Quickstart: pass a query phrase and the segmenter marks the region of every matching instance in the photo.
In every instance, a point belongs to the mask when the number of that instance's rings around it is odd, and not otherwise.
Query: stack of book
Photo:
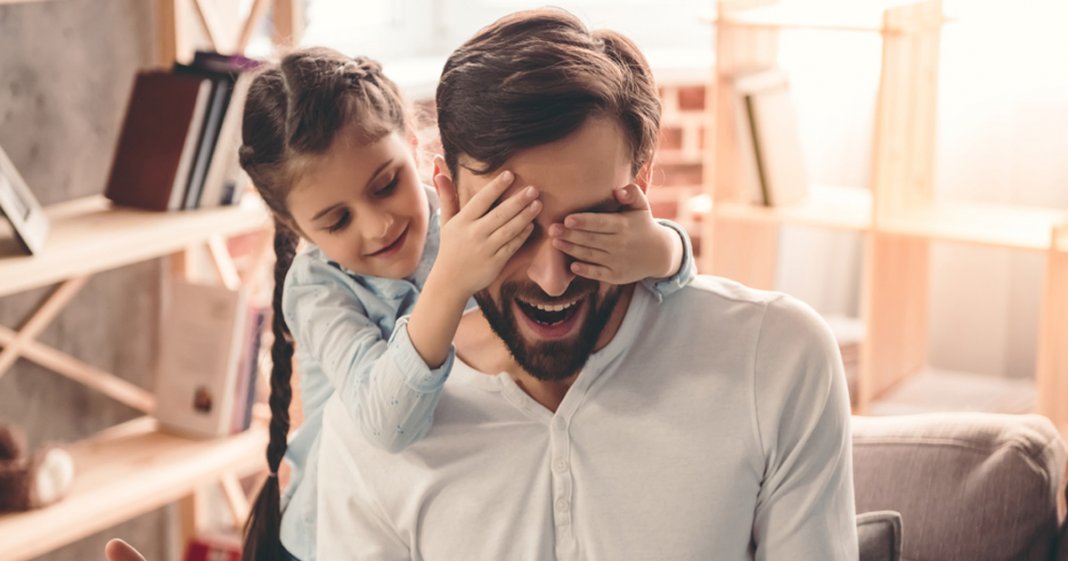
[[[222,55],[210,52],[198,52],[191,65],[177,65],[171,70],[142,71],[136,75],[105,193],[115,204],[149,210],[167,211],[215,207],[237,203],[248,182],[238,162],[244,102],[253,71],[261,62],[238,55]]]
[[[239,433],[249,428],[256,396],[261,338],[267,318],[267,308],[249,304],[245,289],[233,290],[218,286],[176,281],[172,285],[161,328],[161,340],[156,385],[157,406],[155,415],[162,427],[183,435],[198,437],[216,437]]]

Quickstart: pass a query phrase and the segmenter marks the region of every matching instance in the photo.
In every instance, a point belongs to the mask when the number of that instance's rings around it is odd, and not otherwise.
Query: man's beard
[[[500,288],[500,303],[495,301],[487,290],[478,291],[474,296],[491,328],[505,343],[515,360],[526,372],[543,381],[559,381],[570,377],[583,367],[593,352],[600,335],[610,319],[623,290],[617,286],[611,286],[603,296],[598,293],[599,284],[595,281],[579,277],[573,281],[564,295],[551,299],[533,282],[506,282]],[[585,300],[581,305],[586,307],[584,322],[577,335],[569,339],[556,341],[527,342],[519,328],[515,301],[520,295],[533,302],[546,302],[553,301],[568,302],[581,297]]]

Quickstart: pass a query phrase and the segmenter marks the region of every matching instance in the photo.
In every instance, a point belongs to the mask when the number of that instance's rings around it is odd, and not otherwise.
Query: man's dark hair
[[[484,164],[471,170],[477,174],[493,173],[518,151],[559,140],[578,130],[590,116],[605,115],[616,119],[625,132],[632,156],[632,174],[652,159],[658,137],[661,108],[654,79],[646,61],[633,42],[619,33],[605,30],[591,31],[575,16],[560,9],[542,9],[511,14],[486,27],[453,52],[445,64],[436,96],[439,129],[445,161],[455,178],[461,154]]]

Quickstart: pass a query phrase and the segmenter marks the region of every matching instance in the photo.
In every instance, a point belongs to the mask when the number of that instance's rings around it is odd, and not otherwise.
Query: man
[[[752,290],[726,280],[704,277],[661,302],[639,285],[614,286],[574,276],[572,255],[582,256],[582,241],[609,234],[597,215],[622,211],[612,191],[633,182],[645,186],[659,127],[659,102],[647,63],[630,41],[613,32],[589,32],[578,20],[560,11],[534,11],[506,17],[483,30],[453,53],[445,67],[437,98],[444,157],[436,181],[447,216],[504,169],[515,173],[514,189],[536,184],[544,204],[535,233],[489,288],[476,296],[481,310],[467,314],[456,337],[457,360],[428,436],[397,456],[368,446],[339,403],[327,405],[321,442],[318,557],[325,560],[604,560],[745,559],[842,560],[857,558],[847,395],[837,346],[825,323],[809,308],[786,295]],[[580,224],[564,230],[559,222],[578,212]]]

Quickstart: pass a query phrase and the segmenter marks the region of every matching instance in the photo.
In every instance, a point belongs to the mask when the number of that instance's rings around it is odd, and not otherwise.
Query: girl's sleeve
[[[354,293],[345,274],[326,263],[302,255],[295,259],[285,284],[283,307],[286,321],[299,349],[316,360],[350,415],[367,438],[377,447],[395,453],[423,437],[430,428],[434,411],[455,356],[455,350],[451,347],[447,358],[440,367],[431,369],[416,351],[408,335],[406,316],[398,320],[389,341],[385,340],[379,327],[369,319],[365,305]]]
[[[658,219],[657,222],[672,229],[680,236],[683,246],[682,262],[678,271],[674,276],[666,278],[652,278],[643,280],[642,284],[648,289],[655,294],[659,301],[673,294],[690,283],[696,277],[696,268],[691,241],[685,229],[681,226],[671,221],[664,219]]]

